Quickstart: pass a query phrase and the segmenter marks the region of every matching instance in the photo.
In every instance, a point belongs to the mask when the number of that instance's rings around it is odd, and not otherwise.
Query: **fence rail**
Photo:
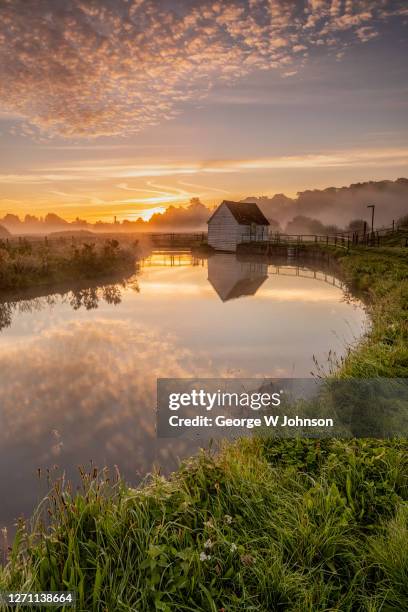
[[[270,233],[266,236],[258,236],[249,234],[242,237],[244,243],[258,242],[276,245],[288,245],[293,246],[305,244],[321,244],[348,249],[352,246],[380,246],[384,239],[400,231],[408,231],[408,226],[398,225],[394,223],[391,226],[378,228],[373,231],[367,231],[366,224],[360,231],[346,231],[331,235],[301,234]],[[408,246],[408,238],[407,236],[405,246]]]
[[[338,235],[326,235],[304,234],[297,235],[278,233],[270,233],[265,237],[246,235],[242,236],[244,243],[257,242],[261,242],[276,245],[283,245],[298,246],[304,244],[323,244],[329,246],[335,246],[343,248],[349,248],[351,241],[350,236]]]

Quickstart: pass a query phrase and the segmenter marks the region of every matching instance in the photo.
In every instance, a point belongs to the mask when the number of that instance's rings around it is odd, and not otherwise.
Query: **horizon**
[[[42,223],[47,222],[47,217],[53,217],[56,219],[49,220],[50,224],[60,221],[64,223],[73,224],[76,222],[85,223],[89,225],[123,225],[127,223],[140,223],[144,225],[153,224],[156,218],[161,217],[172,210],[181,211],[197,205],[205,207],[210,215],[226,198],[220,200],[213,206],[205,205],[198,197],[192,197],[186,206],[176,203],[171,203],[167,208],[162,211],[156,211],[153,215],[146,219],[141,216],[135,219],[129,219],[125,218],[120,220],[114,214],[113,218],[105,220],[100,219],[92,220],[78,217],[72,218],[66,218],[53,211],[49,211],[44,215],[36,215],[28,212],[20,215],[10,211],[5,212],[2,217],[0,212],[0,226],[7,217],[16,217],[20,223],[25,224],[40,222]],[[312,190],[321,193],[333,189],[337,192],[344,190],[350,190],[356,187],[361,187],[372,186],[376,188],[378,184],[389,183],[393,185],[404,182],[408,183],[408,178],[404,177],[399,177],[394,181],[390,180],[376,181],[371,181],[340,186],[328,186],[319,190]],[[293,198],[281,193],[277,193],[270,195],[248,196],[236,201],[239,203],[251,200],[256,200],[260,201],[265,200],[269,201],[281,196],[292,201],[293,205],[295,206],[300,196],[310,190],[306,190],[297,193]],[[294,208],[293,213],[295,217],[298,211]],[[274,220],[279,222],[279,218]]]
[[[402,2],[360,0],[346,3],[336,0],[282,1],[234,0],[229,3],[188,0],[103,1],[87,6],[75,0],[68,5],[60,0],[32,5],[20,0],[5,5],[0,15],[0,218],[7,214],[44,216],[52,212],[70,221],[78,217],[91,223],[142,219],[147,220],[171,206],[187,207],[191,198],[199,198],[210,209],[224,199],[234,200],[283,193],[292,199],[298,192],[360,182],[391,180],[408,175],[406,65],[408,8]]]

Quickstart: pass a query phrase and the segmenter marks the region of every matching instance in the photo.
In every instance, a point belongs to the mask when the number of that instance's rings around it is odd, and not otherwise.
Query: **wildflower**
[[[226,523],[229,524],[231,524],[233,520],[231,516],[227,514],[224,518]]]
[[[204,561],[212,559],[211,558],[211,556],[206,554],[205,552],[201,552],[199,557],[200,559],[200,561]]]
[[[214,525],[212,519],[208,519],[210,520],[204,522],[204,526],[210,529],[214,527]]]
[[[234,543],[232,543],[230,547],[231,552],[235,552],[237,549],[237,545]]]
[[[212,539],[208,539],[204,544],[204,548],[207,549],[208,549],[212,548],[214,544],[211,540]]]

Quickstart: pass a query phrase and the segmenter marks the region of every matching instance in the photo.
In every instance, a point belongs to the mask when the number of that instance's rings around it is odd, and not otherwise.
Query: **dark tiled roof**
[[[256,203],[251,203],[237,202],[224,200],[220,205],[225,204],[233,215],[237,222],[241,225],[250,225],[254,223],[258,225],[269,225],[269,222],[259,208]],[[210,221],[214,215],[212,215],[209,220]]]

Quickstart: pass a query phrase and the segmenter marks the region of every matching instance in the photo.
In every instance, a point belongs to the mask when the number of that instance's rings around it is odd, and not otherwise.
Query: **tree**
[[[346,227],[346,231],[355,232],[359,232],[363,231],[366,224],[366,222],[362,219],[353,219],[353,220],[349,222],[348,226]]]

